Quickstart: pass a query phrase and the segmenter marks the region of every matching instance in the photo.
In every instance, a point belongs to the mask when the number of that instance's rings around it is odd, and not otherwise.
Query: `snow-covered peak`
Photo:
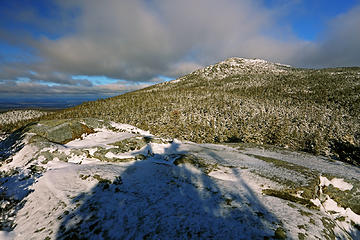
[[[273,65],[286,67],[290,67],[292,66],[288,65],[277,63],[270,62],[266,60],[257,58],[251,59],[236,57],[231,57],[219,63],[227,63],[231,65],[232,66],[246,65],[250,65],[255,66],[262,67],[265,65]]]
[[[262,59],[251,59],[236,57],[231,57],[219,63],[227,63],[233,65],[245,64],[252,63],[264,64],[265,63],[271,63],[267,61]]]
[[[208,80],[217,79],[217,80],[236,75],[252,74],[283,73],[289,71],[293,68],[292,66],[283,64],[270,62],[262,59],[251,59],[236,57],[232,57],[213,65],[210,65],[204,68],[196,70],[189,74],[169,82],[165,82],[159,85],[174,84],[193,76],[204,78]]]
[[[232,57],[213,65],[210,65],[202,69],[197,70],[189,75],[197,75],[204,78],[209,79],[222,79],[230,76],[237,75],[253,73],[282,73],[290,70],[291,66],[277,63],[273,63],[262,59],[249,59],[236,57]]]

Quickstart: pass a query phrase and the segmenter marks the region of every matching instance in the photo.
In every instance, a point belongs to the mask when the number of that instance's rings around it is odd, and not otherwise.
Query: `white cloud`
[[[314,42],[309,42],[296,38],[287,23],[279,22],[286,13],[299,4],[299,0],[293,0],[290,5],[285,1],[280,0],[282,8],[272,9],[266,8],[261,1],[239,0],[183,0],[179,1],[159,0],[110,0],[106,1],[90,0],[67,1],[58,0],[60,16],[70,16],[75,8],[77,15],[73,17],[61,18],[63,22],[60,26],[71,26],[71,31],[65,33],[63,27],[61,34],[55,38],[44,36],[36,41],[23,38],[33,49],[32,54],[36,57],[27,61],[6,63],[3,59],[0,66],[0,80],[12,91],[21,93],[26,87],[33,89],[47,87],[41,83],[52,82],[60,85],[49,88],[48,92],[63,92],[109,91],[113,88],[119,91],[124,88],[119,85],[92,86],[91,82],[85,79],[73,79],[72,75],[103,76],[135,82],[153,82],[159,80],[158,76],[178,77],[202,67],[233,56],[253,58],[261,58],[277,62],[307,67],[346,65],[360,65],[360,31],[357,30],[360,25],[360,6],[354,8],[350,11],[333,19],[325,30],[321,39]],[[15,81],[19,76],[31,79],[28,85],[20,83],[9,85],[8,81]],[[31,15],[32,21],[40,22],[35,16]],[[70,85],[75,86],[72,91]]]
[[[157,75],[169,75],[173,77],[188,73],[201,66],[219,61],[230,56],[263,57],[270,60],[279,61],[287,60],[294,51],[297,43],[285,43],[271,38],[263,32],[275,27],[275,20],[272,12],[252,1],[244,0],[237,1],[231,0],[218,1],[214,0],[202,0],[192,1],[188,0],[176,1],[155,0],[150,2],[138,0],[110,1],[102,2],[94,0],[78,2],[82,13],[77,20],[77,32],[56,40],[44,39],[40,47],[41,56],[49,61],[51,68],[75,74],[100,75],[105,74],[110,77],[137,81],[149,79]]]

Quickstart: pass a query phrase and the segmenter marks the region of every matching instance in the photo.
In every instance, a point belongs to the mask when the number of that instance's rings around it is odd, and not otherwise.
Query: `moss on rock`
[[[267,195],[276,197],[293,202],[301,204],[307,207],[312,209],[316,209],[317,207],[308,199],[300,198],[291,194],[288,190],[279,190],[269,189],[265,189],[264,188],[263,193]]]
[[[65,144],[75,139],[80,138],[84,134],[90,134],[95,132],[93,129],[82,123],[77,120],[63,120],[42,121],[35,125],[30,126],[28,131],[34,133],[39,137],[32,137],[33,141],[37,141],[45,139],[49,141],[61,144]]]
[[[132,137],[134,138],[129,138],[110,144],[117,147],[116,150],[117,148],[116,152],[122,153],[131,151],[138,150],[145,146],[147,143],[147,142],[144,138],[138,137]]]

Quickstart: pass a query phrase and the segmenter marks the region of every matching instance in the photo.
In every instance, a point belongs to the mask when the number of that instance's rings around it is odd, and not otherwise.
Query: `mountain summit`
[[[234,75],[244,74],[251,73],[283,73],[292,67],[288,65],[284,65],[276,63],[269,62],[265,60],[259,59],[249,59],[243,58],[233,57],[225,60],[214,65],[211,65],[204,68],[196,71],[191,74],[197,74],[204,78],[211,79],[220,79]]]
[[[217,80],[236,75],[240,75],[252,73],[253,74],[279,73],[283,73],[292,69],[293,69],[290,65],[286,65],[277,63],[273,63],[265,60],[259,59],[249,59],[236,57],[232,57],[220,62],[206,67],[201,69],[196,70],[188,75],[184,76],[171,82],[177,82],[184,79],[188,78],[190,76],[196,76],[203,79],[212,80],[212,79]]]

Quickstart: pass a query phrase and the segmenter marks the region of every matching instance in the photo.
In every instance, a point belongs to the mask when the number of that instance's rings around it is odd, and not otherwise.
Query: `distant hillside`
[[[24,120],[31,119],[47,114],[48,113],[44,111],[34,110],[12,110],[14,111],[9,111],[4,113],[0,113],[0,124],[4,124],[13,123]]]
[[[36,110],[30,109],[26,110],[13,110],[1,112],[0,110],[0,142],[6,134],[2,133],[7,131],[5,130],[10,130],[28,123],[29,121],[33,121],[33,119],[39,118],[39,117],[47,114],[51,111],[50,110],[44,111],[46,110]]]
[[[194,72],[171,82],[166,82],[133,92],[99,101],[87,102],[78,106],[51,115],[43,116],[44,119],[74,118],[93,117],[131,124],[161,136],[167,136],[197,142],[240,142],[272,145],[319,154],[336,157],[344,161],[360,164],[360,68],[306,69],[299,69],[284,65],[272,63],[262,60],[253,60],[237,58],[230,59]]]

